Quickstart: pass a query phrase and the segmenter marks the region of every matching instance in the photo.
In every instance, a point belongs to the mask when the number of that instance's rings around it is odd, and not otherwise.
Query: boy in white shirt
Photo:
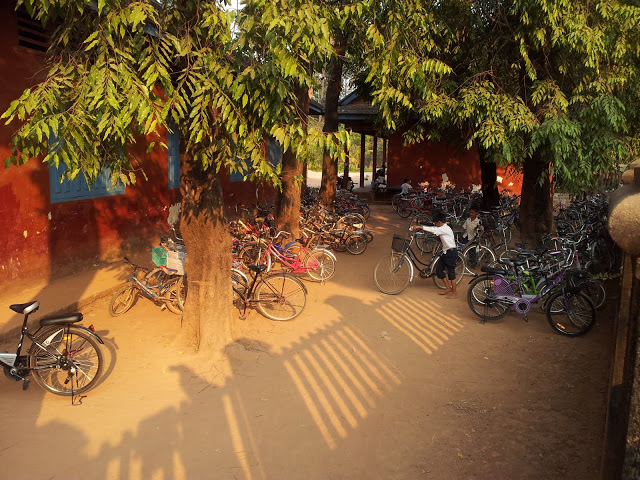
[[[480,225],[480,220],[478,217],[478,206],[472,205],[469,210],[469,217],[465,221],[462,227],[465,232],[460,240],[460,244],[466,244],[475,238],[478,233],[478,229]],[[470,262],[469,267],[474,268],[476,265],[477,257],[476,250],[475,248],[471,250],[469,258]]]
[[[446,214],[438,212],[432,216],[436,227],[422,226],[413,226],[412,231],[423,230],[438,236],[442,244],[443,249],[443,253],[436,266],[436,273],[437,277],[443,280],[447,289],[439,294],[444,295],[449,299],[457,298],[456,277],[455,271],[457,259],[457,251],[455,238],[452,230],[446,222]],[[445,267],[447,271],[447,277],[444,272]]]
[[[404,182],[401,186],[401,194],[403,195],[407,195],[412,188],[410,181],[407,177],[406,179],[405,177]]]

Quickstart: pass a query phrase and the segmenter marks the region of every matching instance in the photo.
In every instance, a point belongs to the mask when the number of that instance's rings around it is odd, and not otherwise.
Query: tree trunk
[[[551,231],[553,223],[551,186],[549,176],[549,162],[542,159],[543,153],[536,151],[533,156],[525,159],[523,170],[523,180],[519,215],[520,219],[522,241],[533,247],[542,245],[542,235]]]
[[[323,132],[328,133],[337,132],[339,127],[338,116],[338,107],[341,90],[342,72],[343,68],[345,47],[343,34],[337,28],[334,32],[334,47],[336,51],[336,55],[331,59],[328,70],[329,75],[325,100],[325,119]],[[337,182],[337,158],[332,158],[330,152],[325,149],[323,153],[323,159],[322,176],[320,192],[321,201],[326,205],[332,205],[335,199],[335,195]]]
[[[292,149],[290,149],[283,153],[282,160],[282,171],[281,175],[282,185],[282,189],[278,196],[276,203],[276,223],[279,229],[292,233],[293,238],[298,238],[299,234],[300,210],[301,201],[300,197],[301,191],[300,180],[302,176],[303,168],[303,163],[299,161]],[[307,130],[309,105],[310,100],[308,88],[304,86],[298,86],[296,93],[298,101],[298,110],[301,116],[300,122],[301,126],[305,131]]]
[[[480,159],[481,179],[482,200],[481,209],[484,210],[489,210],[493,206],[498,206],[500,202],[499,199],[499,193],[497,185],[497,172],[495,163],[487,161],[487,155],[485,149],[479,146],[478,150]]]
[[[223,351],[226,346],[232,342],[231,331],[232,294],[230,278],[231,260],[231,240],[225,215],[224,200],[219,176],[214,166],[203,170],[200,164],[195,164],[186,154],[181,154],[181,229],[188,255],[186,266],[188,293],[182,320],[180,344],[192,352],[214,353]]]

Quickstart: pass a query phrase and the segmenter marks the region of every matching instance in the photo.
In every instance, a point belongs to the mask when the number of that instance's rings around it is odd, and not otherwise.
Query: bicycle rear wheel
[[[461,279],[466,273],[465,260],[462,252],[458,251],[457,254],[456,265],[455,269],[456,277],[456,281],[459,283]],[[431,271],[432,275],[431,276],[435,285],[440,289],[447,289],[443,279],[438,278],[435,274],[437,264],[440,260],[440,257],[433,266]]]
[[[109,314],[114,317],[126,313],[133,305],[138,295],[138,290],[136,287],[134,282],[128,282],[127,284],[115,293],[110,302],[108,308]]]
[[[402,253],[397,252],[394,252],[381,258],[374,268],[374,281],[378,289],[385,294],[397,294],[403,291],[408,285],[412,278],[412,267],[410,263],[410,259]]]
[[[559,291],[552,295],[547,302],[546,316],[549,323],[554,330],[561,334],[574,337],[587,333],[596,324],[596,310],[592,300],[581,292],[564,292]]]
[[[323,249],[317,249],[312,251],[311,251],[305,259],[305,266],[307,269],[307,274],[312,280],[322,282],[330,279],[335,273],[335,261],[332,255]]]
[[[161,294],[164,297],[168,298],[165,302],[167,309],[171,312],[178,315],[182,314],[184,306],[184,302],[183,298],[186,298],[186,290],[184,293],[180,291],[183,287],[183,276],[177,276],[165,280]]]
[[[89,333],[81,329],[70,326],[60,326],[48,328],[39,333],[36,340],[40,345],[46,346],[46,351],[34,343],[29,350],[29,364],[32,371],[34,380],[44,389],[54,394],[67,396],[84,393],[94,387],[101,375],[103,366],[103,356],[98,341]]]
[[[468,304],[473,313],[483,320],[492,319],[499,319],[506,315],[509,311],[510,304],[501,301],[496,299],[496,294],[494,290],[494,282],[493,275],[482,275],[477,277],[470,282],[467,294],[467,298]]]
[[[606,290],[602,281],[595,279],[587,279],[581,286],[582,289],[581,292],[588,296],[593,302],[596,310],[600,310],[604,306],[606,299]]]
[[[367,238],[364,234],[355,232],[349,235],[346,240],[346,247],[349,253],[356,255],[362,254],[366,249],[368,244]]]
[[[285,273],[276,273],[267,276],[263,276],[255,290],[254,297],[256,301],[258,310],[266,317],[273,320],[283,321],[290,320],[298,316],[302,311],[306,304],[306,289],[300,280],[292,276]]]

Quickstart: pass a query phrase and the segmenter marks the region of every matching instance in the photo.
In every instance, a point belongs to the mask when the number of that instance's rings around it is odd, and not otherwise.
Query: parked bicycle
[[[23,391],[28,388],[31,373],[36,383],[46,390],[57,395],[72,396],[86,392],[95,386],[102,373],[103,357],[100,345],[104,343],[92,325],[85,327],[78,324],[83,318],[82,312],[52,316],[40,319],[38,329],[32,333],[28,330],[27,323],[29,315],[36,312],[41,304],[37,300],[22,304],[13,304],[9,308],[15,312],[24,315],[24,319],[15,353],[0,353],[0,362],[7,378],[16,381],[23,380]],[[20,355],[25,336],[32,342],[27,355]]]
[[[231,276],[234,301],[240,302],[243,306],[240,318],[244,319],[246,315],[247,306],[255,306],[260,313],[269,319],[281,321],[291,320],[299,315],[305,307],[307,291],[306,287],[299,279],[292,275],[284,272],[265,274],[266,265],[251,265],[247,267],[252,274],[250,279],[244,272],[233,268]]]
[[[134,264],[126,256],[123,261],[134,268],[128,283],[115,293],[109,304],[108,309],[111,316],[118,316],[127,312],[133,305],[138,296],[143,296],[175,314],[181,314],[186,296],[186,287],[182,275],[174,275],[165,267],[158,267],[151,270]]]
[[[539,286],[538,293],[528,293],[519,269],[525,262],[521,260],[513,260],[505,263],[512,267],[510,274],[499,268],[483,267],[485,274],[477,277],[470,282],[467,297],[468,303],[473,313],[480,317],[483,324],[487,319],[500,319],[512,310],[522,315],[525,321],[533,304],[544,298],[545,310],[548,322],[555,331],[567,336],[577,336],[586,333],[595,325],[596,315],[595,305],[589,297],[581,292],[582,284],[589,276],[585,270],[567,269],[557,272],[546,282]]]
[[[436,266],[442,254],[442,245],[438,242],[428,263],[423,262],[418,254],[412,247],[416,238],[421,236],[423,232],[411,233],[408,239],[395,234],[392,241],[392,252],[379,260],[374,269],[374,282],[380,291],[387,294],[397,294],[403,291],[416,276],[416,269],[418,275],[423,278],[432,278],[436,286],[441,289],[446,289],[444,282],[436,276]],[[465,270],[464,258],[459,251],[456,266],[456,276],[459,280],[464,274]]]

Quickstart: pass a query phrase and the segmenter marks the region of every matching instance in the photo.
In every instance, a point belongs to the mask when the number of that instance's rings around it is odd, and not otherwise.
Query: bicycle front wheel
[[[496,256],[492,249],[483,245],[471,245],[462,252],[465,264],[465,272],[472,275],[476,275],[480,274],[482,267],[491,265],[492,263],[496,261]]]
[[[312,280],[321,282],[331,279],[335,273],[335,261],[332,255],[323,249],[318,249],[310,252],[305,260],[305,266],[307,270],[307,274]]]
[[[125,313],[133,306],[138,294],[138,290],[135,286],[135,282],[128,282],[126,285],[116,292],[109,303],[108,310],[111,316],[118,316]]]
[[[401,253],[393,252],[381,258],[374,269],[374,281],[378,289],[385,294],[397,294],[403,291],[408,285],[412,277],[412,271],[410,261],[408,257]]]
[[[480,317],[483,321],[489,319],[499,319],[506,315],[509,311],[510,304],[501,301],[496,299],[496,294],[494,290],[494,282],[493,275],[481,275],[472,280],[469,286],[467,294],[468,305],[474,314]]]
[[[34,343],[29,350],[29,364],[32,371],[34,380],[44,389],[54,394],[67,396],[84,393],[95,386],[102,372],[103,364],[103,356],[98,341],[89,333],[81,329],[70,326],[61,326],[44,329],[36,339],[37,343],[46,347],[46,350]]]
[[[549,323],[554,330],[559,333],[568,336],[575,337],[586,333],[596,324],[596,310],[592,300],[581,292],[564,292],[559,291],[552,295],[547,302],[546,316]]]
[[[270,319],[281,321],[291,320],[299,315],[306,305],[306,289],[300,280],[292,276],[285,273],[277,273],[263,277],[255,290],[254,297],[257,303],[257,307],[261,314]]]

